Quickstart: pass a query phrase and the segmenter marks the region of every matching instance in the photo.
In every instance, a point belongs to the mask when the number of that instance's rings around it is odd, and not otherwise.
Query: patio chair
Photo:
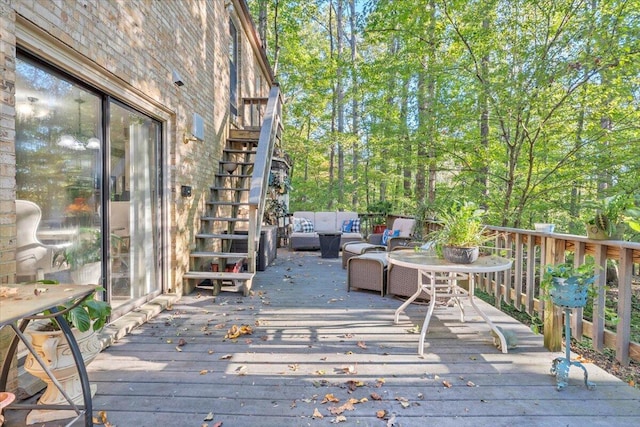
[[[392,225],[390,236],[385,237],[383,233],[377,233],[369,235],[366,242],[350,242],[345,244],[342,249],[342,267],[346,268],[348,259],[352,257],[361,255],[368,252],[377,251],[389,251],[395,248],[411,246],[416,220],[412,218],[396,218]]]
[[[42,216],[40,207],[36,204],[30,201],[24,200],[15,200],[16,212],[16,227],[17,231],[16,248],[16,273],[18,277],[26,277],[30,280],[34,279],[39,280],[44,279],[44,274],[59,270],[53,264],[55,254],[69,244],[50,245],[40,242],[36,234]]]

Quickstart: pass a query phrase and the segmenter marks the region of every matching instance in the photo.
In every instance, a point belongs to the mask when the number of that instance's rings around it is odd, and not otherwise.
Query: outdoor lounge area
[[[486,303],[477,302],[497,326],[517,334],[519,344],[505,355],[494,346],[487,324],[469,309],[465,323],[460,323],[457,307],[437,306],[426,339],[424,358],[417,355],[419,330],[427,305],[412,304],[394,325],[393,314],[403,301],[374,291],[346,290],[346,273],[339,259],[322,259],[318,252],[294,252],[281,248],[273,265],[258,274],[250,297],[225,292],[215,297],[198,289],[102,352],[88,368],[90,381],[98,387],[93,402],[95,416],[102,411],[110,424],[120,426],[290,426],[343,424],[365,426],[559,426],[602,426],[635,425],[640,417],[640,392],[590,363],[584,363],[596,390],[587,390],[580,370],[571,370],[568,388],[556,392],[554,376],[549,371],[553,359],[562,354],[545,350],[542,337]],[[21,426],[26,411],[7,411],[7,427]],[[44,427],[61,425],[53,421]]]

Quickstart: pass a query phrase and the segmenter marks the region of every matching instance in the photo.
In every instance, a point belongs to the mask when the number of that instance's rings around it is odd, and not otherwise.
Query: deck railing
[[[630,360],[640,361],[640,343],[631,340],[631,326],[632,310],[640,309],[632,306],[632,288],[640,262],[640,243],[606,240],[593,240],[583,236],[554,233],[546,233],[512,228],[488,226],[490,232],[496,233],[491,246],[492,250],[514,260],[510,273],[495,273],[483,275],[478,282],[480,288],[494,296],[498,309],[503,302],[544,321],[545,305],[551,302],[541,297],[539,285],[541,273],[546,265],[570,262],[577,266],[592,260],[599,270],[596,281],[597,289],[591,319],[584,318],[584,309],[573,309],[571,317],[572,337],[580,340],[583,336],[590,337],[594,350],[603,351],[606,347],[615,350],[615,357],[624,366],[628,365]],[[426,222],[426,231],[432,231],[438,228],[437,223]]]

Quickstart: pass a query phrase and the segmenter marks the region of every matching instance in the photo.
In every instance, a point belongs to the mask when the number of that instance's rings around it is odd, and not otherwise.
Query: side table
[[[332,233],[318,233],[320,244],[321,254],[321,258],[338,258],[339,255],[341,236],[342,233],[338,232]]]
[[[5,410],[22,408],[27,409],[72,409],[78,415],[67,426],[72,425],[76,420],[84,419],[84,426],[89,427],[93,426],[92,415],[92,399],[89,380],[83,358],[77,343],[69,325],[63,315],[74,308],[95,292],[97,286],[89,285],[36,285],[47,289],[42,292],[35,292],[35,285],[9,285],[7,290],[14,290],[6,296],[0,297],[0,303],[3,307],[0,311],[0,329],[6,326],[12,328],[15,334],[10,343],[0,370],[0,391],[6,388],[10,366],[18,346],[18,342],[22,341],[67,400],[70,405],[42,405],[14,404],[7,406]],[[67,341],[78,371],[82,388],[84,405],[76,405],[62,388],[58,380],[54,377],[44,361],[31,344],[29,339],[25,337],[24,332],[29,322],[34,319],[55,318]],[[73,306],[61,311],[57,308],[73,300]],[[51,315],[40,315],[46,311],[50,311]]]

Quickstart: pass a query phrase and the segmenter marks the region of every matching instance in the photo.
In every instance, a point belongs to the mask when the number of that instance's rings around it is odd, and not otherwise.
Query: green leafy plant
[[[622,194],[611,196],[601,200],[587,202],[584,206],[593,210],[593,216],[587,219],[587,224],[603,232],[607,237],[611,237],[615,235],[617,230],[616,225],[626,223],[635,231],[640,231],[640,209],[634,207],[634,197],[630,195]]]
[[[100,229],[94,228],[80,228],[70,245],[65,248],[62,252],[56,255],[54,262],[57,266],[65,264],[72,270],[76,270],[86,264],[101,261],[102,241],[102,234]]]
[[[387,201],[379,200],[369,205],[367,209],[369,213],[380,214],[374,218],[374,224],[381,225],[385,224],[388,216],[391,212],[393,206],[391,202]]]
[[[95,331],[102,329],[111,313],[112,309],[107,302],[95,299],[96,291],[104,291],[104,288],[98,286],[92,294],[74,308],[63,314],[64,318],[71,327],[75,327],[81,332],[86,332],[91,328]],[[59,326],[53,318],[48,322],[44,328],[45,330],[54,331],[60,330]],[[59,312],[66,310],[74,305],[74,301],[71,301],[56,307]],[[46,284],[53,285],[57,285],[57,282],[50,281],[46,281]],[[53,314],[50,310],[44,314]],[[43,280],[38,283],[45,283]]]
[[[571,279],[580,287],[586,287],[588,292],[592,297],[595,291],[594,286],[596,276],[595,273],[595,265],[591,263],[585,263],[576,267],[572,264],[568,263],[553,265],[546,265],[540,284],[542,298],[548,298],[550,292],[555,286],[555,279]]]
[[[483,224],[484,209],[480,209],[474,202],[457,202],[445,212],[441,213],[438,221],[441,225],[440,229],[431,233],[428,238],[436,244],[436,249],[439,253],[442,246],[450,246],[466,248],[479,246],[494,237],[485,233],[486,228]]]

